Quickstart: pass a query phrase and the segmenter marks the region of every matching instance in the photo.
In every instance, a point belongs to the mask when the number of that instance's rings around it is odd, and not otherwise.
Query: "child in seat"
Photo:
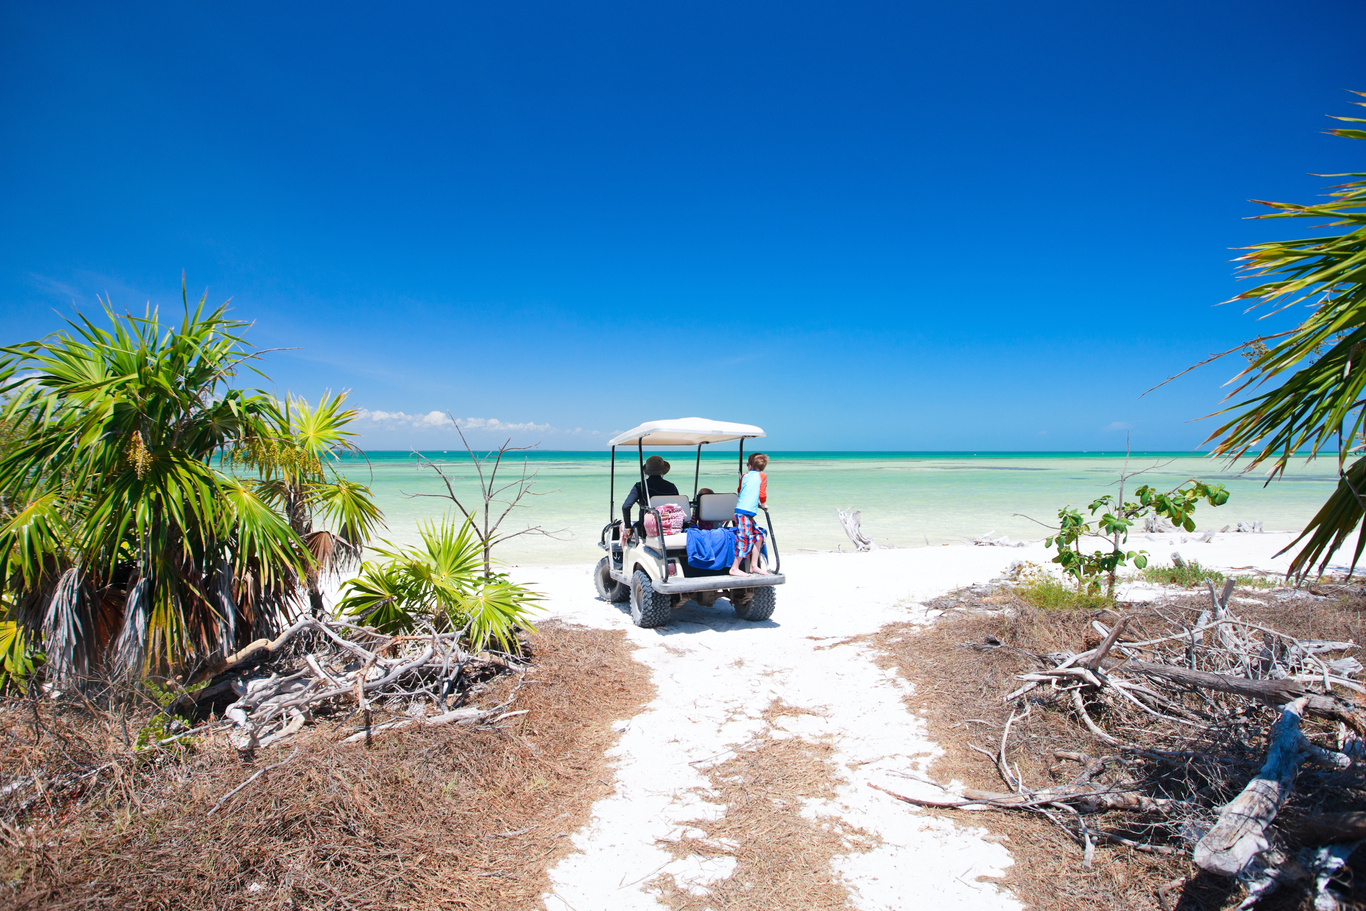
[[[712,530],[718,527],[718,523],[711,521],[706,521],[701,518],[701,500],[702,496],[716,493],[711,488],[701,488],[697,493],[697,501],[694,508],[692,527],[702,530]]]

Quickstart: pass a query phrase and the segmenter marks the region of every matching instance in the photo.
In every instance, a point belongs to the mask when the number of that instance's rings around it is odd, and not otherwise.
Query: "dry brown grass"
[[[915,684],[909,707],[925,717],[931,737],[946,750],[929,771],[940,782],[958,779],[968,787],[994,791],[1007,790],[993,762],[971,747],[997,751],[1009,711],[1001,698],[1019,685],[1016,674],[1040,667],[1036,658],[1008,648],[972,649],[990,638],[1025,652],[1082,651],[1087,628],[1098,615],[1088,611],[1048,611],[1036,609],[1011,595],[959,592],[936,603],[947,612],[930,626],[907,625],[886,629],[868,641],[882,651],[884,666],[894,667]],[[1120,846],[1099,846],[1091,869],[1082,869],[1080,848],[1069,835],[1041,816],[1003,812],[922,811],[973,822],[1007,838],[1014,861],[1004,883],[1031,908],[1064,911],[1099,908],[1154,909],[1222,909],[1236,906],[1244,892],[1235,882],[1198,874],[1186,855],[1171,857],[1144,853]],[[1300,637],[1366,641],[1366,600],[1358,587],[1320,587],[1326,598],[1280,599],[1275,593],[1238,591],[1257,600],[1234,606],[1240,617]],[[1071,778],[1079,767],[1055,759],[1054,750],[1076,750],[1099,756],[1114,753],[1065,712],[1035,709],[1012,727],[1008,757],[1030,787],[1043,787]],[[1255,707],[1248,712],[1249,739],[1258,749],[1245,757],[1248,776],[1260,763],[1264,744],[1256,741],[1270,715]],[[1120,605],[1134,616],[1130,628],[1136,637],[1167,622],[1149,607]],[[1192,619],[1208,602],[1208,597],[1192,593],[1160,608],[1167,616],[1188,611]],[[1349,907],[1366,908],[1366,862],[1357,857],[1349,874],[1356,876]],[[1307,806],[1328,798],[1315,792],[1313,773],[1303,774],[1296,800]],[[1269,896],[1261,908],[1303,908],[1303,892]],[[1236,791],[1247,779],[1224,783]],[[1343,810],[1344,794],[1330,798]],[[1135,732],[1118,731],[1129,740]]]
[[[245,764],[222,742],[205,742],[189,755],[136,760],[120,755],[119,731],[80,725],[76,717],[46,717],[49,734],[35,747],[26,707],[10,710],[0,721],[8,736],[3,758],[6,780],[26,769],[53,769],[64,751],[79,765],[105,750],[117,763],[90,787],[32,809],[27,819],[0,832],[0,904],[15,908],[431,908],[538,908],[550,866],[570,849],[569,834],[588,821],[592,802],[610,792],[604,752],[616,741],[612,721],[632,715],[653,696],[647,669],[630,659],[623,635],[549,623],[532,642],[535,666],[521,683],[514,707],[528,712],[497,727],[408,729],[376,737],[372,748],[337,743],[355,725],[321,725]],[[212,816],[206,815],[219,799],[262,768],[287,758],[296,745],[300,752],[284,765],[265,773]],[[517,678],[494,679],[482,700],[493,705],[506,699]]]
[[[666,875],[653,882],[671,908],[688,911],[717,908],[760,911],[779,909],[840,909],[849,908],[849,891],[832,871],[831,860],[838,855],[872,848],[875,844],[867,832],[834,819],[810,819],[802,814],[806,801],[833,798],[835,766],[830,758],[834,748],[827,742],[772,736],[771,723],[780,716],[804,712],[777,702],[764,715],[771,728],[766,735],[708,771],[716,800],[726,806],[725,816],[717,820],[695,820],[690,824],[706,834],[701,837],[686,837],[668,845],[674,856],[732,857],[736,865],[727,877],[707,884],[702,894],[695,894]]]

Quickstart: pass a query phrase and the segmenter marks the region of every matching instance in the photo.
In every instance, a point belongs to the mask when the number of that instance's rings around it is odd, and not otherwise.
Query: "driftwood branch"
[[[1305,690],[1302,685],[1290,679],[1254,680],[1167,665],[1161,665],[1130,659],[1110,662],[1112,670],[1127,670],[1189,686],[1215,690],[1257,700],[1270,705],[1282,705],[1305,696]]]
[[[868,551],[876,548],[875,543],[861,530],[861,511],[853,509],[846,513],[843,509],[836,509],[841,524],[846,534],[854,545],[856,550],[860,552]]]
[[[1115,618],[1112,626],[1093,620],[1084,651],[1043,654],[990,639],[968,646],[981,651],[1008,649],[1038,664],[1016,676],[1023,684],[1005,696],[999,744],[991,750],[972,746],[989,758],[1008,791],[940,788],[943,794],[913,796],[870,785],[908,804],[934,808],[1031,812],[1046,817],[1079,845],[1084,866],[1099,845],[1115,844],[1153,853],[1192,854],[1197,866],[1217,874],[1242,876],[1248,888],[1247,908],[1279,883],[1310,883],[1323,902],[1330,902],[1327,880],[1366,837],[1366,813],[1324,814],[1277,820],[1305,761],[1317,763],[1315,786],[1357,787],[1361,775],[1356,762],[1366,756],[1366,712],[1355,693],[1366,694],[1366,685],[1354,678],[1365,669],[1355,657],[1329,657],[1329,653],[1357,650],[1355,642],[1302,639],[1237,617],[1232,600],[1235,583],[1207,584],[1208,601],[1184,617],[1178,609],[1155,609],[1156,629],[1145,612],[1135,610]],[[1080,763],[1080,772],[1067,783],[1028,787],[1011,758],[1012,742],[1034,706],[1074,717],[1079,733],[1094,738],[1088,750],[1056,750],[1055,759]],[[1310,715],[1338,723],[1335,743],[1323,746],[1306,738],[1300,720]],[[1248,718],[1268,716],[1268,748],[1262,756],[1247,739]],[[1227,804],[1212,804],[1210,797],[1242,788]],[[1122,814],[1125,821],[1106,832],[1105,814]],[[1165,749],[1161,737],[1177,739],[1175,749]],[[1048,774],[1056,782],[1063,768],[1053,765]],[[1098,745],[1114,754],[1092,758]]]
[[[206,816],[211,816],[221,808],[224,804],[267,772],[284,765],[295,758],[298,754],[300,748],[296,747],[286,759],[263,768],[259,770],[240,785],[227,793],[207,812]]]
[[[1306,700],[1300,699],[1286,705],[1271,732],[1271,742],[1266,760],[1262,768],[1237,797],[1223,808],[1216,823],[1196,844],[1193,854],[1194,863],[1207,871],[1231,876],[1241,872],[1261,853],[1270,847],[1266,832],[1292,787],[1296,772],[1305,759],[1312,757],[1335,764],[1350,763],[1350,759],[1314,746],[1306,741],[1300,727]]]
[[[459,680],[464,673],[474,676],[487,665],[502,670],[517,666],[510,659],[486,652],[471,656],[462,649],[463,631],[394,636],[340,621],[306,618],[277,639],[256,648],[244,657],[278,651],[289,637],[311,628],[317,635],[318,649],[291,662],[291,667],[252,677],[233,676],[200,692],[230,688],[239,698],[223,710],[223,718],[234,726],[229,739],[240,750],[250,750],[271,745],[296,733],[316,713],[353,705],[364,720],[359,736],[369,742],[375,732],[416,724],[471,723],[489,714],[459,707]],[[371,722],[377,705],[390,712],[401,711],[405,717],[376,725]]]

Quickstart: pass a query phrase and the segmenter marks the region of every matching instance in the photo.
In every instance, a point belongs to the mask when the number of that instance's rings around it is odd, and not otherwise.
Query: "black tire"
[[[755,622],[770,619],[776,607],[776,591],[774,586],[769,586],[752,589],[752,596],[745,602],[731,601],[739,619]]]
[[[594,582],[597,593],[603,600],[613,603],[621,603],[627,601],[630,595],[630,590],[628,586],[613,579],[610,574],[610,557],[603,557],[596,566],[594,572]]]
[[[635,624],[642,628],[656,628],[667,624],[671,613],[670,596],[655,591],[651,580],[647,573],[638,569],[633,575],[630,590],[630,613]]]

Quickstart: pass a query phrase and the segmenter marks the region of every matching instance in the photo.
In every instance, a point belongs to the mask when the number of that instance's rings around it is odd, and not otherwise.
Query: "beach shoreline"
[[[1127,494],[1144,484],[1168,491],[1192,478],[1224,485],[1231,496],[1219,509],[1202,504],[1194,515],[1200,531],[1260,521],[1266,529],[1301,530],[1338,484],[1332,460],[1292,463],[1285,476],[1272,483],[1203,456],[1158,454],[1104,455],[1089,453],[790,453],[770,452],[770,513],[777,544],[782,555],[850,547],[836,510],[861,510],[863,532],[879,545],[903,548],[970,542],[989,533],[1018,541],[1043,538],[1063,505],[1083,509],[1099,496],[1117,494],[1120,474],[1128,472]],[[619,454],[614,484],[606,453],[537,452],[527,465],[535,473],[534,492],[504,518],[500,531],[506,536],[495,552],[509,564],[576,563],[595,561],[602,527],[620,516],[619,505],[637,474],[636,453]],[[418,523],[445,515],[460,519],[439,478],[407,453],[377,454],[370,464],[344,462],[344,474],[370,486],[389,526],[379,536],[403,544],[416,543]],[[734,489],[737,480],[734,453],[706,452],[698,463],[688,454],[673,454],[669,478],[687,495],[698,485],[721,491]],[[468,459],[458,454],[429,453],[467,504],[478,503],[478,479]],[[502,472],[520,472],[520,465],[504,465]],[[531,527],[551,534],[524,533]]]

